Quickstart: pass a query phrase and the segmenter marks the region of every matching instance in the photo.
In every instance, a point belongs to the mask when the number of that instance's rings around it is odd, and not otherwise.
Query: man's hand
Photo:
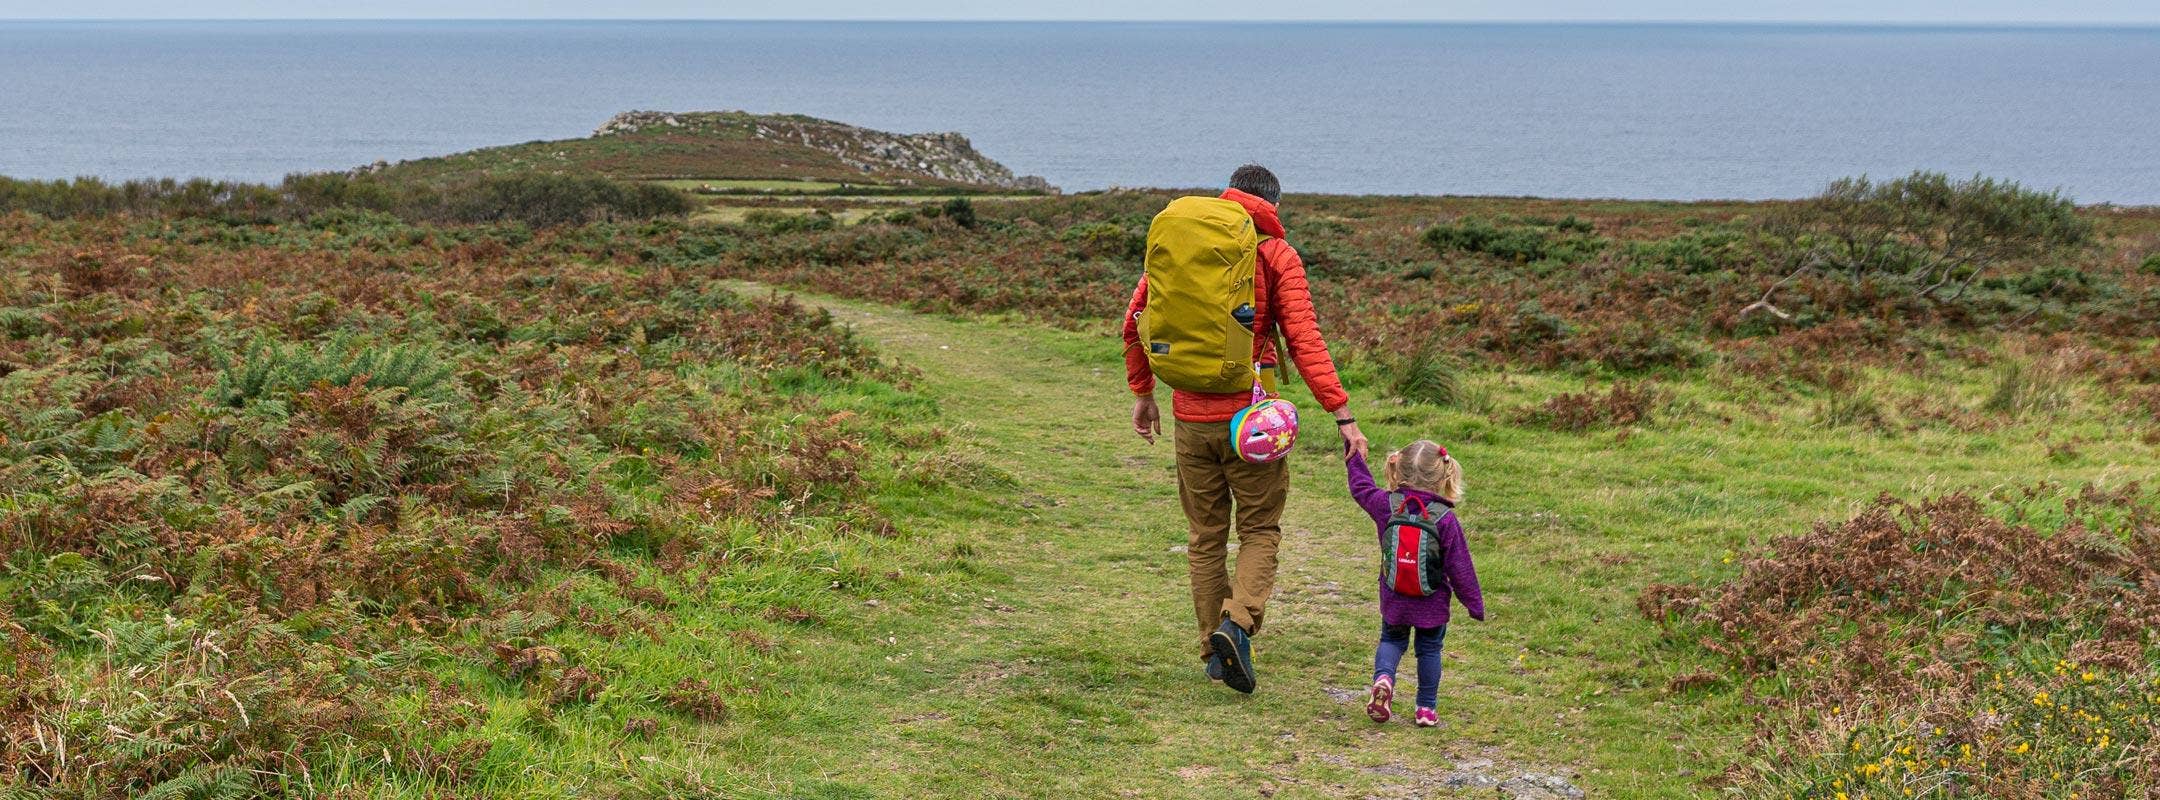
[[[1159,409],[1153,397],[1141,397],[1136,399],[1132,420],[1135,433],[1152,445],[1161,433],[1161,426]]]
[[[1354,422],[1338,425],[1338,429],[1343,439],[1346,450],[1345,459],[1354,454],[1361,458],[1368,457],[1369,442]],[[1334,412],[1335,419],[1339,422],[1352,419],[1350,410],[1346,406]]]

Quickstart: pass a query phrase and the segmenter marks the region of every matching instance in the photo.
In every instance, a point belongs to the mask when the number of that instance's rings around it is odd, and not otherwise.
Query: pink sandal
[[[1416,727],[1422,728],[1435,727],[1439,724],[1436,709],[1420,707],[1416,709],[1414,719]]]
[[[1394,682],[1391,676],[1382,675],[1376,677],[1370,689],[1369,700],[1366,709],[1369,718],[1378,723],[1384,723],[1390,720],[1392,716],[1391,704],[1393,694]]]

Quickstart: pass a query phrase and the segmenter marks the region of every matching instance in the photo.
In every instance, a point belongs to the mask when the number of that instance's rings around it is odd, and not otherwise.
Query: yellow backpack
[[[1154,376],[1175,388],[1198,392],[1231,393],[1248,391],[1257,377],[1252,359],[1258,237],[1249,213],[1237,202],[1209,197],[1189,196],[1176,199],[1154,218],[1147,235],[1145,261],[1148,294],[1137,326]]]

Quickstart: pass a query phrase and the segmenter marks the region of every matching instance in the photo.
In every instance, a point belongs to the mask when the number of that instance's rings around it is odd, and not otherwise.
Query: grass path
[[[813,299],[921,374],[917,389],[938,400],[964,456],[1008,473],[1021,485],[1012,498],[1024,522],[927,535],[969,542],[999,574],[996,589],[954,602],[880,606],[868,628],[870,653],[829,653],[834,663],[870,661],[880,668],[830,687],[830,701],[855,708],[863,729],[807,746],[825,754],[826,791],[836,795],[1047,797],[1215,797],[1384,795],[1426,790],[1458,759],[1537,756],[1479,744],[1463,730],[1493,723],[1452,719],[1438,731],[1414,730],[1404,714],[1395,724],[1375,727],[1347,697],[1368,674],[1376,615],[1367,585],[1370,525],[1345,498],[1340,467],[1321,454],[1301,453],[1295,464],[1278,587],[1263,636],[1255,641],[1261,691],[1248,698],[1205,680],[1195,656],[1185,572],[1185,523],[1176,503],[1169,442],[1149,446],[1128,433],[1129,396],[1103,339],[1023,325],[960,321],[821,298]],[[1494,692],[1477,673],[1515,662],[1513,644],[1468,623],[1451,636],[1445,717]],[[1492,602],[1504,609],[1509,592],[1500,586]]]
[[[1493,423],[1494,415],[1362,402],[1356,408],[1377,450],[1422,434],[1442,438],[1465,459],[1471,489],[1463,511],[1493,619],[1480,625],[1459,614],[1448,638],[1439,730],[1369,723],[1354,693],[1367,679],[1376,624],[1369,522],[1346,498],[1332,438],[1317,430],[1295,456],[1277,592],[1256,649],[1261,691],[1247,698],[1205,680],[1195,655],[1169,443],[1147,446],[1128,432],[1130,403],[1110,340],[1005,320],[958,320],[808,296],[921,374],[915,389],[939,403],[959,457],[1011,476],[1007,513],[898,515],[913,539],[980,563],[980,577],[863,606],[863,616],[813,635],[794,678],[804,719],[731,735],[734,758],[769,795],[824,797],[1453,797],[1441,778],[1468,762],[1503,780],[1526,770],[1568,773],[1595,797],[1692,797],[1716,792],[1705,780],[1738,757],[1746,717],[1731,686],[1671,695],[1665,680],[1700,665],[1660,641],[1632,604],[1644,584],[1728,575],[1749,545],[1851,513],[1881,491],[1910,495],[2029,482],[2048,451],[2034,436],[1820,429],[1796,403],[1770,409],[1711,380],[1676,387],[1691,421],[1622,432],[1561,434]],[[2093,429],[2076,459],[2050,463],[2045,476],[2067,484],[2150,473],[2144,447]],[[1567,386],[1520,375],[1496,390],[1536,398]]]

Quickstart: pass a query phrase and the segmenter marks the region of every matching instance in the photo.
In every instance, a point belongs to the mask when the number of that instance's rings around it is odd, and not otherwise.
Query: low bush
[[[1520,410],[1513,417],[1520,424],[1567,432],[1580,432],[1601,427],[1620,427],[1649,423],[1652,419],[1654,408],[1662,398],[1662,394],[1650,382],[1630,383],[1615,382],[1604,394],[1589,389],[1579,393],[1561,393],[1541,404]]]
[[[1845,523],[1824,523],[1809,534],[1778,539],[1730,580],[1707,588],[1661,585],[1646,589],[1638,606],[1678,647],[1699,648],[1722,664],[1736,686],[1758,697],[1758,736],[1747,762],[1733,769],[1747,795],[1934,797],[2142,796],[2160,786],[2160,761],[2153,758],[2160,715],[2160,592],[2160,518],[2152,498],[2133,484],[2111,492],[2089,487],[2051,503],[2058,490],[2047,485],[1980,498],[1962,492],[1912,504],[1885,496]]]
[[[1084,259],[1096,258],[1117,259],[1136,263],[1145,256],[1146,236],[1145,229],[1136,230],[1113,222],[1088,222],[1069,227],[1060,232],[1058,238],[1070,247],[1075,256]]]
[[[1724,269],[1732,269],[1753,258],[1747,249],[1747,237],[1742,232],[1727,228],[1694,228],[1673,237],[1657,240],[1628,242],[1623,250],[1624,258],[1638,266],[1671,269],[1690,274],[1699,274]]]
[[[2027,189],[2017,183],[1981,177],[1955,181],[1940,173],[1917,172],[1902,178],[1878,182],[1863,176],[1834,181],[1822,194],[1765,218],[1757,227],[1766,245],[1785,252],[1788,261],[1805,269],[1825,269],[1858,280],[1869,277],[1896,282],[1918,297],[1957,300],[1978,280],[2004,268],[2079,248],[2093,242],[2094,222],[2078,215],[2074,204],[2059,193]]]
[[[1601,252],[1609,242],[1605,239],[1551,226],[1493,224],[1477,218],[1466,218],[1427,229],[1423,235],[1425,243],[1443,252],[1455,251],[1485,254],[1506,260],[1522,263],[1551,261],[1570,264],[1585,261]]]
[[[941,208],[943,217],[964,229],[972,229],[976,227],[978,222],[972,201],[965,197],[953,197],[945,202]]]
[[[832,231],[837,225],[836,219],[830,214],[821,210],[810,213],[793,213],[771,209],[754,209],[744,214],[744,224],[761,227],[768,233],[779,235],[808,232]]]

